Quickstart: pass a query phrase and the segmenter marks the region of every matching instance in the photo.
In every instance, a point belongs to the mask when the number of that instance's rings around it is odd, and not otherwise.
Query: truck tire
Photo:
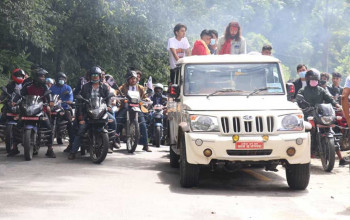
[[[181,186],[185,188],[189,188],[198,186],[199,182],[199,172],[200,168],[199,165],[189,164],[187,161],[186,151],[185,140],[184,135],[180,140],[181,147],[180,160],[180,182]]]
[[[310,175],[310,163],[306,163],[308,164],[290,164],[286,166],[286,176],[287,182],[290,188],[296,190],[305,190],[309,183]]]
[[[171,145],[170,148],[170,166],[174,168],[179,168],[179,162],[180,156],[178,155],[173,151]]]

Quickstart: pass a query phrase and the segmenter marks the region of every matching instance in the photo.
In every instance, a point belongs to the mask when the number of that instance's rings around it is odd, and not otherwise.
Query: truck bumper
[[[250,161],[261,161],[284,160],[288,161],[289,164],[301,164],[310,163],[311,159],[310,158],[310,132],[302,132],[298,133],[269,135],[269,139],[264,143],[262,136],[255,135],[248,136],[241,135],[239,138],[239,142],[263,142],[263,149],[236,149],[236,143],[234,143],[231,136],[224,136],[219,134],[201,133],[185,133],[187,160],[189,164],[209,164],[212,159],[227,161],[239,161],[243,162]],[[287,150],[291,147],[295,149],[295,153],[292,157],[287,154]],[[212,151],[212,155],[208,157],[203,154],[205,149],[209,149]],[[297,138],[299,142],[297,144]]]

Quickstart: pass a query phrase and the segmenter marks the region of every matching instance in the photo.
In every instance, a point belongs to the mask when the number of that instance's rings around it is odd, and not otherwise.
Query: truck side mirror
[[[293,83],[288,83],[286,84],[287,94],[287,100],[290,101],[291,101],[295,94],[295,87]]]
[[[176,99],[177,98],[179,97],[180,93],[180,87],[176,84],[172,84],[170,87],[170,89],[169,96]]]

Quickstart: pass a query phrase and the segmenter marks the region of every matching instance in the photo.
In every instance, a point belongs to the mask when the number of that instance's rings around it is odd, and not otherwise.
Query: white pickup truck
[[[169,89],[171,98],[169,98],[168,109],[170,149],[170,163],[172,167],[180,167],[180,182],[183,187],[190,187],[197,186],[199,182],[199,172],[200,166],[208,165],[213,169],[221,167],[232,171],[243,167],[258,166],[265,166],[266,170],[274,171],[278,165],[283,165],[286,170],[286,178],[290,188],[302,190],[308,186],[310,175],[310,135],[305,131],[302,112],[296,104],[287,100],[288,93],[294,88],[287,88],[284,82],[280,61],[274,57],[258,55],[210,55],[208,56],[191,56],[179,60],[176,70],[175,82]]]

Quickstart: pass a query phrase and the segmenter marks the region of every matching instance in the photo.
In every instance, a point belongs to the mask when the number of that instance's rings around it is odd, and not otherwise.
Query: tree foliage
[[[283,62],[286,79],[295,77],[295,68],[297,64],[304,63],[311,67],[330,72],[337,70],[345,75],[349,75],[350,51],[350,2],[346,0],[307,1],[295,0],[230,0],[224,1],[204,0],[117,0],[19,0],[15,1],[3,0],[0,3],[0,71],[5,79],[13,68],[20,67],[28,71],[31,63],[39,63],[51,73],[62,71],[67,72],[71,84],[90,67],[96,64],[104,67],[108,73],[116,77],[119,83],[123,82],[125,74],[130,66],[144,71],[144,79],[151,75],[155,81],[165,83],[168,79],[168,55],[166,49],[168,38],[173,36],[173,28],[176,23],[184,23],[188,26],[187,36],[192,46],[203,29],[216,29],[221,36],[230,21],[235,20],[239,22],[248,44],[248,51],[260,51],[263,44],[272,44],[273,54]]]

